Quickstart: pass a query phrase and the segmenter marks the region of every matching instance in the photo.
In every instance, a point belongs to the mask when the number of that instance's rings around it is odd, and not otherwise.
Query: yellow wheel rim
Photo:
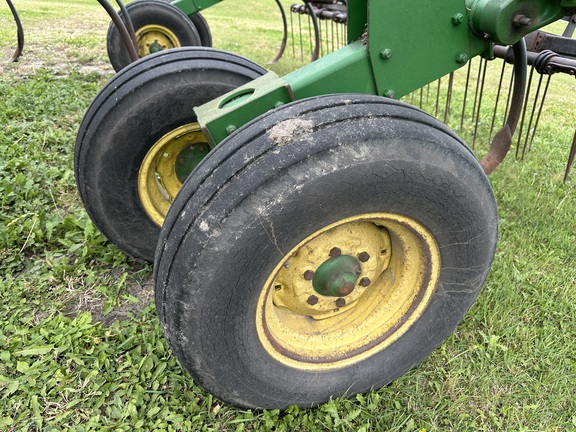
[[[440,272],[440,254],[438,246],[430,232],[416,220],[395,214],[365,214],[342,220],[317,231],[292,249],[276,267],[267,280],[258,301],[256,319],[258,336],[265,350],[278,361],[292,367],[309,370],[330,370],[350,365],[366,359],[390,345],[406,332],[424,312],[436,288]],[[329,262],[336,262],[336,257],[356,262],[353,273],[356,281],[351,293],[348,288],[338,295],[320,294],[315,288],[320,273]]]
[[[144,159],[140,168],[138,179],[138,194],[143,207],[147,214],[158,226],[162,225],[169,208],[174,198],[182,186],[185,179],[210,149],[198,123],[191,123],[173,130],[162,137],[151,147]]]
[[[160,25],[147,25],[138,29],[136,33],[140,58],[156,52],[177,47],[181,47],[178,37],[168,28]]]

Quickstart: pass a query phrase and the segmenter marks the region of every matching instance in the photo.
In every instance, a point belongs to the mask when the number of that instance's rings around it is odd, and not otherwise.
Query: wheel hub
[[[290,251],[271,274],[260,297],[257,309],[258,335],[267,352],[279,361],[293,367],[316,370],[330,369],[357,362],[386,347],[403,334],[424,311],[432,294],[435,290],[440,271],[440,252],[432,235],[418,222],[400,215],[380,213],[362,215],[342,220],[314,233]]]
[[[353,257],[349,255],[340,255],[339,257],[331,258],[322,263],[315,273],[312,283],[314,290],[323,296],[342,297],[346,297],[354,291],[358,278],[361,273],[360,263]]]
[[[144,159],[141,166],[138,179],[138,191],[141,204],[148,215],[157,225],[161,226],[172,202],[185,180],[192,171],[208,153],[210,149],[198,123],[192,123],[177,128],[160,138],[150,149]]]
[[[168,28],[160,25],[147,25],[138,29],[136,33],[139,51],[139,55],[142,57],[160,51],[173,48],[180,47],[181,45],[179,40],[175,33]]]

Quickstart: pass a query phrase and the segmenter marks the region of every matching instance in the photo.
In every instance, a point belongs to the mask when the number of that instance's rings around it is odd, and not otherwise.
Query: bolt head
[[[335,301],[335,305],[339,308],[344,307],[346,304],[346,300],[343,298],[339,298]]]
[[[464,15],[461,13],[456,13],[452,18],[452,22],[454,25],[458,25],[464,22]]]
[[[360,278],[359,285],[363,287],[367,287],[371,284],[371,280],[367,277]]]
[[[380,53],[380,57],[384,60],[386,60],[390,59],[392,55],[392,51],[390,49],[386,48],[387,49],[383,49]]]
[[[467,63],[469,59],[468,55],[465,53],[459,53],[456,58],[456,62],[463,65]]]
[[[315,273],[315,272],[311,270],[308,270],[304,272],[304,276],[303,274],[305,280],[310,281],[314,279]]]
[[[319,300],[317,296],[313,295],[312,295],[308,297],[307,302],[308,304],[312,306],[317,304]]]
[[[363,263],[368,261],[370,259],[370,255],[366,252],[361,252],[358,256],[359,261]]]
[[[336,247],[335,247],[331,249],[329,253],[330,257],[335,258],[339,257],[341,254],[341,249]]]
[[[390,98],[395,98],[395,94],[394,90],[389,89],[384,92],[384,96]]]

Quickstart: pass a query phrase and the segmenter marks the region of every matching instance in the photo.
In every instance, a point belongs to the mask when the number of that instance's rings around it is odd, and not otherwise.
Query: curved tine
[[[280,10],[282,18],[283,24],[283,36],[280,49],[276,55],[272,60],[267,63],[269,64],[276,64],[280,59],[283,55],[287,45],[288,33],[288,26],[286,14],[283,6],[280,0],[275,0]]]
[[[494,171],[503,160],[509,151],[512,143],[512,137],[516,129],[521,115],[526,88],[527,74],[527,60],[526,45],[523,38],[513,46],[514,58],[514,87],[512,101],[504,127],[497,132],[491,144],[488,152],[481,161],[481,165],[484,171],[487,175]]]
[[[139,59],[139,56],[126,27],[120,18],[118,14],[107,0],[97,0],[106,11],[114,23],[120,34],[128,50],[131,61],[135,61]]]
[[[126,26],[126,28],[131,38],[136,51],[138,51],[138,44],[133,23],[126,8],[124,4],[121,0],[116,0],[116,4],[117,3],[122,13],[124,18],[123,20]]]
[[[14,53],[8,62],[11,63],[17,61],[21,54],[23,50],[24,42],[24,36],[23,27],[21,21],[15,8],[11,0],[6,0],[11,11],[17,26],[17,41],[18,45]]]
[[[319,58],[320,34],[320,31],[316,14],[310,0],[304,0],[307,9],[312,20],[314,29],[315,37],[315,44],[314,49],[312,54],[311,63]]]

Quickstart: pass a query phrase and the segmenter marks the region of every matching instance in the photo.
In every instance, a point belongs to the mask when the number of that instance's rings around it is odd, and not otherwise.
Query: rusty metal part
[[[505,125],[496,134],[491,144],[488,152],[481,161],[481,165],[484,171],[488,176],[503,160],[509,151],[512,143],[512,137],[515,131],[519,121],[523,105],[526,85],[527,71],[527,58],[525,41],[522,39],[513,46],[514,62],[514,87],[512,99]]]
[[[269,64],[276,64],[284,54],[287,45],[288,35],[288,26],[286,14],[283,6],[280,0],[275,0],[279,8],[281,14],[283,25],[283,36],[280,48],[277,54],[272,60],[267,63]]]
[[[137,44],[133,44],[136,39],[136,36],[131,36],[126,26],[116,11],[112,6],[108,0],[97,0],[106,11],[114,23],[119,32],[119,33],[127,48],[131,61],[135,61],[139,59],[138,49]],[[128,14],[124,12],[127,20],[129,20]]]
[[[24,42],[24,36],[23,27],[21,21],[17,12],[11,0],[6,0],[9,7],[11,11],[17,27],[17,47],[14,53],[8,62],[11,63],[17,61],[21,54],[23,50]]]

